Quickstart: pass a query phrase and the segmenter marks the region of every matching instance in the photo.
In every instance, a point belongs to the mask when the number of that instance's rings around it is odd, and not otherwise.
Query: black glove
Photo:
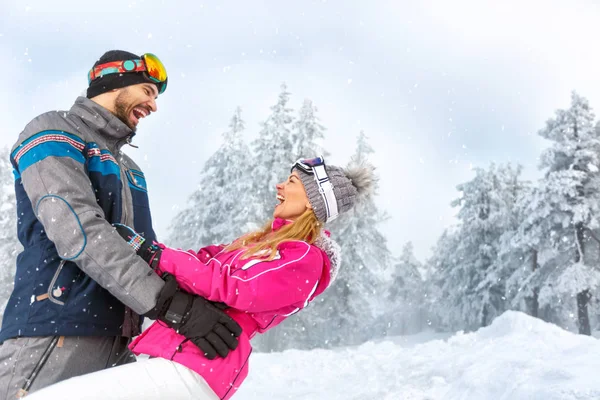
[[[214,303],[207,300],[202,297],[181,291],[174,277],[169,274],[162,274],[165,284],[160,293],[155,307],[144,315],[152,319],[162,321],[186,337],[204,352],[207,358],[213,359],[218,355],[225,358],[230,351],[238,347],[238,338],[242,331],[241,327],[223,311],[227,306],[222,303]],[[120,224],[113,224],[120,235],[135,249],[137,254],[154,268],[158,263],[162,251],[160,247],[152,244],[128,226]]]
[[[229,351],[237,348],[239,335],[242,331],[241,327],[230,317],[211,302],[199,296],[181,291],[174,277],[169,274],[163,274],[165,284],[159,295],[156,307],[145,314],[149,318],[162,321],[186,337],[202,350],[208,359],[213,359],[218,355],[224,358],[228,355]]]
[[[121,237],[126,240],[131,247],[135,250],[137,254],[149,264],[156,264],[160,256],[161,250],[158,246],[154,245],[132,229],[126,225],[115,223],[114,226]]]

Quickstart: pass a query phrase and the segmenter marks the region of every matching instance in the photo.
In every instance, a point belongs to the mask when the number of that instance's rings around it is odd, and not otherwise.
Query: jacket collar
[[[282,227],[286,225],[293,223],[293,221],[279,218],[275,218],[272,223],[272,231],[276,231],[280,229]]]
[[[115,143],[122,142],[120,145],[124,144],[127,138],[132,138],[135,134],[127,125],[105,108],[91,100],[85,97],[78,97],[69,112],[79,117],[91,128],[97,131],[108,140]]]
[[[337,276],[341,262],[341,248],[334,240],[330,238],[330,231],[323,229],[319,238],[313,244],[324,252],[329,260],[330,266],[329,272],[330,278],[329,284],[334,281]],[[279,218],[275,218],[272,223],[272,230],[276,231],[282,227],[293,223],[293,221]]]

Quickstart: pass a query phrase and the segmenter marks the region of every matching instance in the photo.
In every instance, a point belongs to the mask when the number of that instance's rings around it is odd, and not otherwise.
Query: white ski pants
[[[25,397],[28,400],[63,400],[67,398],[82,400],[162,400],[166,399],[179,400],[220,400],[201,376],[186,367],[175,362],[160,358],[153,358],[76,377],[54,384]]]

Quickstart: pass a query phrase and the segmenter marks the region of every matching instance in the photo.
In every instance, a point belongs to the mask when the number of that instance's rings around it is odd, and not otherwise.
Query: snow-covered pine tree
[[[326,226],[332,237],[341,247],[341,267],[336,279],[326,291],[309,305],[307,309],[291,317],[267,335],[270,340],[259,337],[253,343],[258,343],[261,351],[291,348],[301,348],[306,349],[357,344],[369,339],[385,335],[388,326],[382,322],[382,317],[387,306],[387,292],[391,274],[390,270],[392,257],[387,247],[387,241],[378,229],[378,225],[385,217],[377,208],[375,202],[371,199],[355,206],[355,208]],[[363,131],[358,138],[356,151],[349,165],[366,162],[373,151]]]
[[[487,170],[475,168],[476,175],[472,180],[457,186],[462,196],[451,204],[456,207],[460,207],[457,216],[460,222],[453,239],[455,246],[449,250],[454,252],[452,259],[457,261],[449,268],[444,268],[442,278],[436,281],[442,286],[438,289],[446,295],[439,304],[440,309],[437,313],[448,313],[444,318],[451,327],[473,330],[489,324],[494,317],[506,310],[505,295],[505,277],[503,273],[503,265],[498,263],[499,245],[502,234],[514,225],[514,212],[516,200],[513,194],[515,182],[520,172],[520,167],[515,170],[509,165],[497,168],[494,164]],[[451,313],[447,311],[454,308]]]
[[[463,271],[459,266],[461,260],[460,256],[455,252],[460,240],[459,235],[460,228],[457,224],[446,229],[441,235],[433,249],[431,258],[426,261],[432,274],[426,282],[425,290],[427,297],[426,303],[432,326],[442,331],[453,331],[464,329],[462,313],[462,299],[454,292],[461,291],[465,281]]]
[[[600,200],[600,130],[594,127],[594,114],[586,99],[573,92],[570,109],[556,111],[555,118],[548,120],[545,128],[538,132],[553,144],[542,154],[540,168],[546,172],[530,199],[521,231],[532,248],[538,250],[540,267],[528,279],[539,288],[539,306],[556,307],[575,297],[577,314],[578,329],[580,333],[589,335],[591,331],[587,304],[600,285],[598,223]]]
[[[14,285],[14,277],[16,266],[16,258],[17,254],[22,248],[17,236],[17,222],[16,199],[15,201],[13,170],[9,158],[9,150],[5,148],[0,150],[0,318],[1,318],[7,301]]]
[[[261,351],[276,351],[288,348],[308,347],[311,340],[317,343],[327,334],[328,325],[325,325],[325,319],[329,320],[334,316],[313,314],[308,321],[302,319],[303,312],[287,319],[275,329],[269,331],[255,338],[254,343],[255,347]],[[288,158],[288,165],[300,158],[310,158],[322,155],[326,157],[330,154],[319,144],[324,138],[324,133],[326,129],[320,122],[316,115],[317,109],[310,100],[306,99],[298,114],[298,118],[292,127],[291,139],[294,155]],[[312,305],[310,313],[314,313]],[[321,302],[319,297],[315,302]],[[322,310],[325,314],[328,310]],[[305,324],[311,324],[308,328]]]
[[[391,271],[392,257],[387,245],[387,240],[377,227],[388,217],[377,209],[373,196],[371,198],[359,203],[349,212],[341,216],[331,224],[332,237],[337,241],[341,248],[342,265],[336,280],[330,289],[324,293],[323,305],[334,308],[341,328],[339,332],[331,331],[329,340],[331,343],[348,344],[356,344],[368,339],[385,335],[386,327],[378,324],[386,307]],[[368,142],[368,138],[362,130],[357,139],[357,147],[349,165],[362,165],[368,162],[374,151]]]
[[[520,190],[516,194],[517,198],[513,214],[514,218],[512,223],[500,238],[500,247],[497,264],[502,271],[501,276],[507,277],[505,291],[507,300],[510,304],[509,308],[523,311],[535,317],[539,317],[539,280],[531,278],[537,276],[540,266],[540,252],[544,253],[544,248],[540,242],[540,232],[541,224],[532,225],[527,217],[531,214],[529,210],[534,198],[540,198],[536,187],[531,187],[529,182],[520,181]]]
[[[317,116],[317,107],[313,105],[312,100],[305,99],[303,105],[298,114],[298,118],[293,125],[292,136],[292,143],[295,159],[304,158],[311,158],[322,155],[327,158],[328,154],[318,142],[323,141],[325,128],[320,122]]]
[[[238,106],[230,122],[230,130],[223,134],[223,142],[219,149],[207,160],[201,172],[199,187],[189,197],[187,207],[177,214],[171,224],[171,234],[168,241],[173,246],[196,250],[202,246],[215,243],[226,243],[257,227],[252,223],[251,218],[256,215],[258,204],[252,197],[252,180],[249,165],[252,161],[249,157],[250,149],[243,139],[244,122],[241,116],[241,110]]]
[[[519,269],[530,267],[528,263],[524,265],[522,261],[532,255],[528,249],[516,248],[513,244],[522,215],[519,205],[522,198],[529,193],[529,183],[521,179],[522,166],[518,165],[514,168],[509,164],[490,168],[489,174],[495,174],[494,182],[495,186],[492,194],[495,199],[496,211],[492,222],[498,226],[500,237],[494,241],[493,246],[495,255],[492,264],[478,288],[487,290],[484,296],[487,300],[503,306],[494,308],[495,312],[492,319],[507,309],[514,308],[510,298],[515,296],[514,280],[509,282],[510,278],[519,277]]]
[[[272,216],[273,208],[276,202],[276,194],[275,185],[287,178],[291,165],[294,161],[294,150],[292,146],[291,129],[293,122],[293,110],[288,105],[290,94],[287,90],[287,86],[283,82],[277,103],[271,107],[272,113],[262,124],[262,128],[257,139],[252,142],[252,147],[254,156],[253,169],[253,186],[252,190],[256,197],[259,211],[252,221],[261,224],[265,222]]]
[[[411,241],[403,246],[402,253],[393,268],[386,315],[387,323],[389,324],[388,335],[405,335],[420,332],[423,328],[426,319],[425,308],[426,293],[423,289],[423,278],[421,272],[424,268],[414,255],[413,245]]]

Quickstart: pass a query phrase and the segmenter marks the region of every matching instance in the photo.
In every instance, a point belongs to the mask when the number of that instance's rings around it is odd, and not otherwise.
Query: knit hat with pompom
[[[352,159],[348,166],[344,168],[331,165],[325,165],[325,169],[332,185],[334,194],[337,202],[338,213],[341,214],[351,210],[357,202],[369,197],[374,193],[377,182],[377,178],[374,172],[375,168],[369,162]],[[325,202],[321,194],[317,183],[313,174],[306,172],[300,168],[294,167],[293,170],[297,171],[300,178],[306,191],[309,201],[318,220],[324,223],[328,222],[327,210]]]

